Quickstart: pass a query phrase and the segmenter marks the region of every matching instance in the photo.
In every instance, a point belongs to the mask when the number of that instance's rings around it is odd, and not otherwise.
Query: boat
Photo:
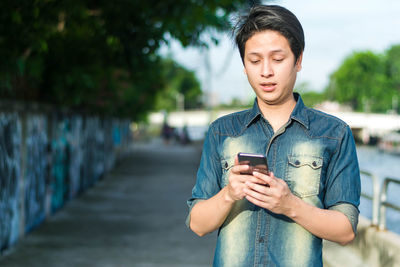
[[[400,130],[396,131],[394,131],[389,133],[385,135],[379,140],[378,145],[379,150],[388,153],[398,155],[400,156]]]

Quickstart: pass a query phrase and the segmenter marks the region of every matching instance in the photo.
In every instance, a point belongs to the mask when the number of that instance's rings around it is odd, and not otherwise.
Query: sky
[[[267,3],[277,4],[285,7],[294,13],[302,24],[305,35],[305,47],[302,68],[298,75],[296,84],[306,83],[311,90],[321,91],[328,85],[329,75],[337,69],[346,57],[357,51],[371,50],[375,53],[382,53],[393,45],[400,44],[400,1],[396,0],[338,0],[334,1],[322,0],[275,0]],[[238,51],[228,34],[222,34],[219,46],[211,45],[208,51],[201,51],[196,48],[184,48],[177,42],[172,42],[170,46],[161,48],[160,52],[164,55],[168,54],[184,67],[194,71],[202,85],[203,91],[208,95],[212,96],[209,101],[213,104],[230,102],[234,97],[246,101],[255,97],[243,71],[243,67]]]

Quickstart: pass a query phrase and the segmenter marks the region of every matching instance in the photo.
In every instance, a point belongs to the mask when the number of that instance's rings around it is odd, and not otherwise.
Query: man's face
[[[264,106],[281,105],[293,100],[293,88],[295,83],[297,72],[301,70],[301,66],[302,54],[295,64],[295,58],[288,41],[283,35],[275,31],[268,30],[256,33],[246,42],[245,47],[244,63],[245,71],[250,84],[255,91],[260,109]]]

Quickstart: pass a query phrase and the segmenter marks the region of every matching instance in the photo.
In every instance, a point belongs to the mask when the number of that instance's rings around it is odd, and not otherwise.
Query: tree
[[[386,63],[387,75],[390,81],[391,85],[397,89],[400,93],[400,45],[395,45],[391,47],[390,47],[386,53],[387,57],[386,58]]]
[[[326,92],[329,99],[338,101],[338,102],[350,105],[354,110],[359,111],[386,112],[391,106],[392,97],[395,92],[388,82],[387,76],[385,72],[385,59],[384,55],[376,54],[370,51],[356,52],[346,58],[340,67],[330,76],[330,80]]]
[[[43,58],[48,49],[47,39],[57,30],[58,15],[60,11],[54,4],[55,1],[0,1],[0,90],[2,98],[9,97],[7,98],[28,99],[35,98],[42,78],[43,70]]]
[[[388,81],[390,85],[394,90],[394,94],[392,98],[392,110],[398,113],[400,112],[399,100],[400,102],[400,45],[395,45],[390,48],[389,49],[386,54],[387,55],[386,60],[386,68],[387,74],[389,81]]]
[[[326,100],[326,96],[324,92],[317,92],[313,90],[307,82],[303,82],[295,86],[295,91],[299,92],[305,105],[309,107],[313,107],[316,105],[321,103]]]
[[[0,1],[0,81],[0,97],[4,98],[51,103],[78,109],[87,109],[106,114],[128,116],[133,119],[139,119],[154,106],[155,96],[166,84],[162,74],[163,63],[157,51],[161,44],[167,43],[172,39],[177,39],[185,46],[207,46],[209,40],[217,42],[216,32],[230,29],[229,22],[231,14],[248,5],[248,1],[240,0],[209,0],[197,1],[175,0],[117,0],[113,1],[99,0],[41,0],[29,1]],[[205,37],[204,32],[210,33],[210,38]]]
[[[155,107],[158,110],[164,110],[169,111],[176,110],[179,103],[177,103],[179,96],[184,96],[184,109],[192,109],[201,108],[202,104],[201,100],[202,92],[200,88],[200,84],[195,75],[193,71],[189,71],[178,64],[171,59],[164,59],[162,68],[164,77],[166,81],[166,85],[158,94],[156,98],[156,102]]]

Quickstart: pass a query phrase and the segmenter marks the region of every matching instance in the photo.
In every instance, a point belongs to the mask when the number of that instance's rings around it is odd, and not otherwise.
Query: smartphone
[[[255,171],[260,172],[266,174],[268,174],[268,166],[266,157],[262,154],[246,153],[242,152],[238,153],[238,160],[240,165],[249,165],[250,167],[249,172],[245,173],[246,174],[252,174],[254,170]]]

